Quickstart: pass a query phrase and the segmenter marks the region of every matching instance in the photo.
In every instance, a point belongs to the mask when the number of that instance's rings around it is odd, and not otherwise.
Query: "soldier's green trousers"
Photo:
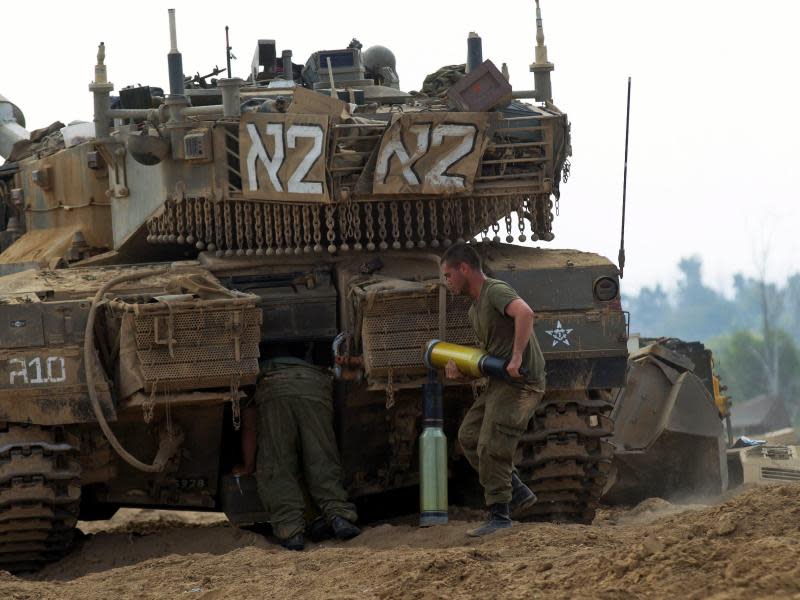
[[[517,445],[525,431],[543,394],[539,392],[522,388],[501,380],[491,379],[485,392],[478,397],[465,416],[459,429],[458,438],[466,458],[477,472],[483,489],[487,506],[498,503],[509,503],[512,495],[511,478],[514,467],[513,462]]]
[[[357,520],[355,506],[348,501],[343,485],[343,474],[333,429],[332,387],[330,378],[314,367],[289,365],[268,371],[258,386],[255,398],[259,416],[258,435],[257,481],[259,494],[269,513],[273,531],[280,539],[288,539],[305,529],[305,500],[302,486],[304,482],[312,499],[328,521],[338,515],[352,522]]]

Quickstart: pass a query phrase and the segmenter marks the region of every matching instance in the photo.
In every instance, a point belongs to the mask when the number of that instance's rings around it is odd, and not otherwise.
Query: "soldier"
[[[300,359],[289,357],[268,360],[262,369],[262,377],[257,386],[253,404],[242,410],[242,445],[244,465],[235,469],[234,474],[256,473],[258,492],[269,514],[273,531],[285,548],[303,551],[305,544],[305,502],[301,479],[337,539],[344,540],[360,535],[360,530],[353,524],[357,519],[355,507],[348,499],[342,483],[343,475],[332,424],[333,413],[331,377],[321,370]]]
[[[492,378],[485,392],[478,397],[465,416],[458,433],[458,438],[467,459],[478,473],[490,514],[487,523],[467,533],[474,538],[511,526],[511,514],[521,516],[536,502],[536,496],[520,479],[514,468],[513,461],[516,447],[545,391],[544,359],[532,329],[534,313],[525,301],[505,282],[486,277],[482,270],[479,257],[472,247],[462,242],[449,247],[441,259],[442,271],[448,288],[455,294],[468,294],[474,302],[469,311],[469,317],[479,343],[489,354],[508,359],[508,380]],[[446,367],[446,377],[453,379],[464,378],[452,359]],[[521,368],[527,374],[523,377],[520,373]]]

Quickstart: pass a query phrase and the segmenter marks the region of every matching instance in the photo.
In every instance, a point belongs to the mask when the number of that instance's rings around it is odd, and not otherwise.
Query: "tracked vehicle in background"
[[[93,83],[94,123],[25,131],[19,109],[0,97],[0,149],[8,160],[0,169],[0,245],[0,535],[0,568],[20,571],[59,557],[68,549],[77,519],[106,519],[121,505],[225,511],[235,524],[265,520],[252,480],[228,475],[238,459],[239,402],[256,382],[259,359],[282,349],[330,367],[336,376],[335,422],[349,494],[359,501],[417,486],[423,345],[432,338],[472,345],[466,298],[448,296],[439,278],[439,253],[456,240],[474,240],[490,275],[508,281],[537,311],[535,330],[547,361],[548,391],[519,447],[518,469],[540,498],[530,518],[590,522],[611,464],[610,391],[625,382],[627,322],[620,306],[618,269],[596,254],[523,245],[553,240],[553,207],[570,149],[568,117],[553,105],[541,20],[537,13],[536,90],[513,91],[498,69],[480,56],[480,39],[471,35],[465,76],[457,66],[429,78],[426,95],[401,92],[392,53],[379,46],[362,51],[355,40],[345,49],[315,52],[303,67],[268,39],[259,41],[248,79],[185,80],[172,22],[168,94],[154,87],[125,87],[113,98],[101,43]],[[451,489],[462,490],[475,480],[455,444],[456,430],[478,387],[452,383],[445,386],[445,429],[450,441]]]
[[[631,350],[625,387],[615,391],[612,417],[616,424],[614,435],[609,440],[614,447],[614,459],[603,497],[605,503],[632,505],[652,497],[679,500],[717,497],[728,489],[728,472],[727,447],[731,443],[730,422],[731,404],[715,372],[712,352],[699,342],[685,342],[674,338],[642,339],[632,335],[630,346],[640,342],[642,347]]]

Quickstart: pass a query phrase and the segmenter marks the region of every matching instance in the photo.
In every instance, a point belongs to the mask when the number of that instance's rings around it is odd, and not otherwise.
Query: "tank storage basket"
[[[429,340],[440,337],[439,291],[437,285],[414,284],[410,282],[389,280],[372,285],[354,287],[353,294],[356,299],[356,311],[361,315],[361,341],[363,352],[365,373],[371,381],[404,375],[420,377],[425,375],[426,369],[422,360],[425,345]],[[462,296],[454,296],[448,293],[446,301],[445,336],[446,341],[467,345],[476,345],[475,336],[468,318],[469,298]]]
[[[152,393],[171,391],[190,391],[213,388],[234,388],[255,383],[258,372],[259,345],[262,319],[261,309],[255,305],[258,297],[229,290],[217,284],[213,294],[200,297],[196,294],[175,294],[153,297],[149,302],[133,303],[116,300],[111,302],[112,309],[120,318],[119,376],[120,398],[126,398],[137,391]]]

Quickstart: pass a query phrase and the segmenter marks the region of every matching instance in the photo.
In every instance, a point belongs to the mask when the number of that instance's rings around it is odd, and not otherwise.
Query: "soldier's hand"
[[[445,374],[448,379],[455,380],[460,379],[463,377],[453,359],[449,359],[445,367]]]
[[[243,476],[252,475],[254,471],[254,467],[243,465],[235,465],[232,470],[232,474],[236,476]]]
[[[522,360],[522,356],[514,356],[509,362],[506,368],[506,370],[510,377],[517,379],[521,378],[522,376],[519,370]]]

